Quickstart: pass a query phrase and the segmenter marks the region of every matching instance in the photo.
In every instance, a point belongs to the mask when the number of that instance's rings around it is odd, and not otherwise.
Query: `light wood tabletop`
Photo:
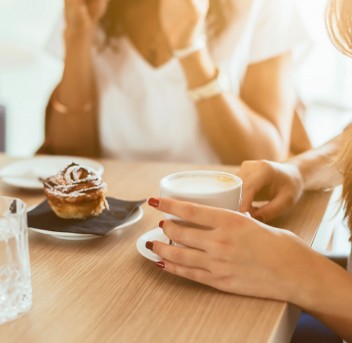
[[[29,236],[33,292],[33,305],[30,311],[18,319],[0,326],[0,342],[12,343],[101,342],[220,342],[258,343],[273,342],[284,343],[290,340],[299,312],[294,306],[283,302],[252,298],[229,294],[168,274],[140,255],[136,249],[136,240],[144,233],[156,227],[163,216],[147,205],[143,205],[144,216],[138,223],[102,238],[83,241],[63,240],[33,232]],[[200,166],[180,164],[148,163],[131,163],[102,159],[105,168],[104,179],[108,185],[108,196],[131,200],[145,199],[159,194],[159,181],[161,177],[176,171],[195,169],[205,169],[235,172],[237,168],[226,166]],[[296,207],[289,214],[277,221],[272,225],[292,230],[310,245],[324,217],[331,192],[307,193]],[[30,206],[44,200],[42,191],[35,192],[13,188],[0,182],[1,195],[18,196]],[[10,157],[2,155],[0,159],[0,167],[12,161]]]

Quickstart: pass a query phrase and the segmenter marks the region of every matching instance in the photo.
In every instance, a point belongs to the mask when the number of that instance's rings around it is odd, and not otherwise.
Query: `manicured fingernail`
[[[165,263],[162,261],[160,261],[155,264],[160,268],[164,269],[165,267]]]
[[[148,240],[145,244],[146,248],[152,251],[153,251],[153,242],[149,241]]]
[[[148,201],[148,204],[153,207],[158,207],[159,205],[159,200],[154,198],[150,198]]]
[[[162,228],[163,228],[164,224],[164,220],[161,220],[159,223],[159,227]]]

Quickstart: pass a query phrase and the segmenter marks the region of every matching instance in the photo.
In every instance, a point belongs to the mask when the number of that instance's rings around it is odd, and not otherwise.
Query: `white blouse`
[[[156,160],[201,163],[220,163],[219,158],[210,145],[201,129],[196,107],[187,94],[187,83],[181,67],[177,59],[173,58],[158,68],[152,67],[140,54],[126,36],[117,39],[118,51],[108,48],[93,55],[100,102],[100,136],[103,155],[107,157],[116,157],[127,160]],[[218,67],[229,77],[234,96],[239,94],[240,84],[249,65],[271,58],[292,50],[308,41],[307,36],[297,9],[294,0],[233,0],[238,2],[236,20],[209,48],[211,54]],[[64,48],[59,28],[49,41],[49,50],[62,56]]]

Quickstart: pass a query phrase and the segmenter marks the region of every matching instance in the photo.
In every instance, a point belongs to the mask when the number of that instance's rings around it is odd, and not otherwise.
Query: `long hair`
[[[352,124],[343,132],[342,146],[336,157],[336,163],[337,167],[340,171],[343,177],[343,187],[342,196],[344,203],[345,217],[351,232],[351,239],[352,237]]]
[[[210,0],[210,6],[207,21],[207,28],[208,38],[215,38],[221,35],[221,34],[228,26],[232,20],[235,10],[236,5],[234,0]],[[100,22],[100,26],[105,34],[105,43],[108,44],[113,38],[121,36],[123,34],[121,26],[121,17],[123,14],[124,1],[118,0],[111,0],[108,5],[106,12]]]
[[[329,35],[332,42],[341,52],[350,57],[352,57],[352,0],[330,0],[327,7],[326,23]],[[350,125],[343,134],[342,146],[337,156],[336,160],[338,168],[341,172],[343,177],[343,193],[342,195],[344,203],[345,215],[352,235],[352,125]]]
[[[352,58],[352,0],[330,0],[327,5],[326,24],[329,35],[332,42],[338,50],[340,50],[344,54]]]

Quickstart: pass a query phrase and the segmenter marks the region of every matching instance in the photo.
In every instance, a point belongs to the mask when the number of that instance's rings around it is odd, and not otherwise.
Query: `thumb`
[[[256,208],[251,211],[251,215],[258,220],[264,222],[268,222],[284,214],[293,205],[293,201],[292,197],[284,193],[280,193],[270,201],[260,208]]]

